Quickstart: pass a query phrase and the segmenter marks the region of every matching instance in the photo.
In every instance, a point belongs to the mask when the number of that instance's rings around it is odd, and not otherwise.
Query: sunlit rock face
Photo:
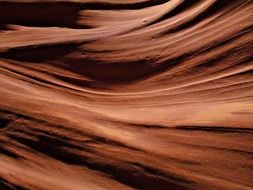
[[[0,0],[0,190],[186,190],[253,190],[253,26],[253,0],[247,0],[14,0]]]

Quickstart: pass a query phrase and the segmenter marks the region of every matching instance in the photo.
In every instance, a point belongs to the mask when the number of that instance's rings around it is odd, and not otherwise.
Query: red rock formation
[[[248,190],[253,189],[253,77],[252,73],[253,37],[253,1],[248,0],[69,0],[0,0],[0,190],[30,189],[35,190],[121,190],[125,189],[156,190]]]

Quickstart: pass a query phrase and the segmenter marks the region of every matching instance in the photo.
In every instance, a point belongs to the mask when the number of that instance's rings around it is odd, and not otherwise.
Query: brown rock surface
[[[0,0],[0,190],[128,190],[132,189],[147,190],[253,190],[253,40],[253,0],[73,0]]]

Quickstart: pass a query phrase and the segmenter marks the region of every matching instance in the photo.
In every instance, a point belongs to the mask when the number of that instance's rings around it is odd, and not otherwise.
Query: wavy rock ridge
[[[253,1],[248,0],[68,0],[0,0],[0,169],[0,190],[126,190],[130,189],[149,190],[248,190],[253,189],[253,65]]]

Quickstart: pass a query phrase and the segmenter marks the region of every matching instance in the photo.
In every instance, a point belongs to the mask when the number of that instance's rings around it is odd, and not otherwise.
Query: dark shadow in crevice
[[[195,131],[211,132],[214,133],[253,133],[253,129],[251,128],[240,128],[232,127],[216,126],[179,126],[175,128],[179,130],[190,131],[188,132]]]
[[[19,25],[39,27],[48,27],[52,26],[56,27],[81,28],[87,28],[87,26],[78,25],[77,23],[79,15],[78,16],[79,8],[77,5],[69,3],[16,3],[0,2],[0,25],[14,24]]]
[[[87,3],[61,2],[36,2],[32,3],[4,2],[0,2],[0,26],[8,25],[12,24],[17,25],[29,26],[40,27],[63,27],[79,29],[87,29],[91,27],[81,24],[83,25],[78,24],[80,10],[90,10],[95,9],[102,10],[135,9],[139,9],[160,4],[165,3],[167,0],[156,0],[154,1],[141,2],[137,3],[128,4],[96,3]]]
[[[29,190],[27,189],[22,187],[11,183],[4,179],[0,177],[0,189],[3,190]]]
[[[29,63],[39,63],[47,61],[55,60],[64,56],[74,51],[78,46],[78,44],[73,44],[69,43],[71,44],[63,44],[48,46],[43,46],[35,48],[19,49],[12,49],[6,52],[0,53],[0,57],[7,59],[10,59],[24,62]]]
[[[11,122],[9,119],[3,118],[0,117],[0,129],[7,127],[10,122]]]
[[[13,152],[10,151],[5,148],[3,144],[2,146],[0,142],[0,154],[2,154],[9,157],[16,159],[18,159],[22,158],[22,157]]]

